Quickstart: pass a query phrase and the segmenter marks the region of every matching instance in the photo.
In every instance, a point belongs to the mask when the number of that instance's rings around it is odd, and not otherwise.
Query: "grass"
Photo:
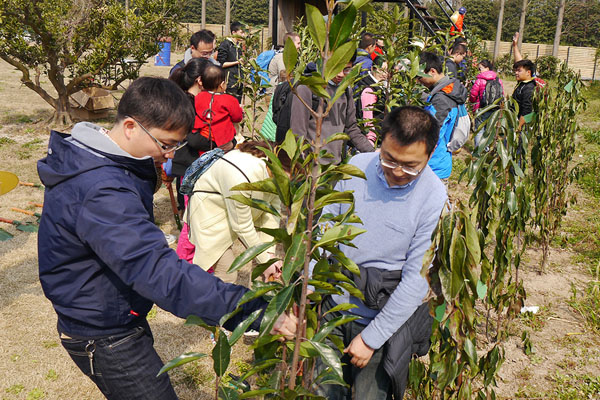
[[[545,390],[540,390],[529,385],[525,385],[515,394],[515,398],[522,399],[542,399],[573,400],[598,399],[600,395],[600,377],[583,374],[561,374],[557,372],[548,378],[552,384],[552,388]]]
[[[580,314],[585,318],[587,325],[590,329],[600,335],[600,264],[599,262],[595,272],[594,280],[587,282],[585,289],[582,291],[578,291],[576,287],[572,284],[572,295],[567,303]]]

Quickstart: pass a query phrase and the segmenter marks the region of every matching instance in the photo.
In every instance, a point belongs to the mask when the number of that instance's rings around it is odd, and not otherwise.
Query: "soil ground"
[[[499,373],[497,393],[501,399],[600,399],[600,334],[569,303],[575,289],[580,296],[588,283],[594,279],[590,273],[598,263],[600,246],[597,241],[600,224],[597,217],[598,200],[575,187],[579,200],[566,216],[563,231],[550,252],[550,266],[544,274],[538,274],[541,250],[533,246],[527,252],[521,274],[527,291],[526,305],[540,305],[539,313],[523,315],[511,325],[511,335],[505,344],[506,360]],[[41,289],[37,272],[37,234],[19,231],[3,223],[1,228],[15,235],[13,239],[0,243],[0,399],[99,399],[103,398],[92,382],[80,373],[61,346],[56,331],[56,315]],[[3,62],[0,66],[0,158],[3,169],[17,174],[22,181],[38,183],[36,161],[45,155],[49,131],[48,122],[53,111],[40,97],[19,83],[19,73]],[[183,326],[183,320],[155,307],[149,317],[158,352],[165,361],[191,350],[210,353],[212,346],[207,333],[200,328]],[[214,396],[212,363],[209,357],[175,370],[170,375],[180,399],[208,399]],[[0,198],[0,217],[35,222],[35,218],[12,211],[11,206],[40,212],[32,203],[43,203],[43,190],[33,187],[21,186]],[[167,233],[177,233],[167,191],[163,187],[154,199],[157,224]],[[234,349],[232,371],[244,366],[252,357],[246,343],[240,343]],[[146,65],[141,74],[167,77],[169,68]],[[521,335],[524,330],[528,331],[536,353],[525,355]],[[458,196],[465,195],[467,189],[451,179],[450,190]],[[596,114],[583,122],[592,129],[599,130],[597,107]],[[110,119],[98,121],[102,125],[110,128]],[[179,60],[178,55],[173,55],[173,62]]]

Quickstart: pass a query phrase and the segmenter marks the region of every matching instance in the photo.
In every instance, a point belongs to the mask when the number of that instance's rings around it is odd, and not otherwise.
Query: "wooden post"
[[[206,0],[202,0],[201,5],[201,29],[205,29],[206,27]]]
[[[567,66],[568,66],[570,51],[570,45],[567,49],[567,54],[566,61],[565,61]],[[558,50],[556,54],[558,55]]]

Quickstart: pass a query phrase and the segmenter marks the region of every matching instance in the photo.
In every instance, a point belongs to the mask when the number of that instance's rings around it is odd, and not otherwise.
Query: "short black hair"
[[[184,131],[186,134],[192,130],[195,118],[195,112],[194,107],[189,100],[187,94],[174,82],[165,78],[151,77],[142,77],[135,80],[124,93],[118,105],[116,122],[120,122],[129,116],[134,118],[148,129],[155,128],[170,131]]]
[[[236,21],[236,22],[231,23],[230,28],[230,32],[232,33],[243,29],[243,25],[239,22]]]
[[[191,58],[184,67],[176,69],[171,75],[171,76],[168,78],[176,83],[185,91],[189,90],[196,81],[198,77],[201,77],[202,73],[206,67],[212,63],[208,59],[204,58]]]
[[[191,36],[190,41],[190,45],[196,48],[198,47],[200,42],[208,44],[212,44],[215,40],[215,34],[211,31],[206,29],[202,29],[202,30],[196,32]]]
[[[376,39],[375,39],[374,35],[368,32],[364,32],[361,36],[361,39],[359,43],[359,48],[361,49],[365,49],[370,46],[376,43]]]
[[[220,66],[215,65],[211,63],[204,70],[201,75],[202,85],[205,90],[214,91],[218,88],[221,83],[225,81],[226,75],[226,71]]]
[[[494,70],[494,66],[492,62],[489,60],[485,59],[478,63],[481,65],[486,68],[487,68],[492,71]]]
[[[425,64],[425,68],[424,70],[426,73],[433,68],[439,73],[443,73],[443,63],[442,58],[435,54],[431,52],[421,52],[419,59],[419,64]]]
[[[465,43],[457,42],[455,42],[455,43],[450,50],[450,54],[454,55],[455,54],[467,54],[468,49]]]
[[[439,125],[436,119],[427,111],[420,107],[412,106],[395,107],[384,119],[381,126],[382,140],[389,136],[402,146],[410,145],[417,142],[424,142],[426,145],[426,151],[429,156],[432,153],[438,143],[439,137]]]
[[[523,60],[518,61],[513,64],[513,71],[517,70],[518,68],[522,67],[526,70],[530,71],[531,72],[531,76],[533,77],[535,73],[535,65],[532,61],[527,59],[523,59]]]

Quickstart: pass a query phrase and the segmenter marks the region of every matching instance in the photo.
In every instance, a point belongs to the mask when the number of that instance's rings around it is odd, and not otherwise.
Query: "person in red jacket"
[[[195,118],[194,130],[200,131],[203,136],[214,142],[217,146],[221,147],[233,141],[236,134],[235,123],[241,122],[243,115],[243,111],[237,100],[234,96],[225,93],[227,87],[225,70],[221,66],[210,65],[202,72],[201,77],[204,90],[199,93],[195,98],[196,120]]]

